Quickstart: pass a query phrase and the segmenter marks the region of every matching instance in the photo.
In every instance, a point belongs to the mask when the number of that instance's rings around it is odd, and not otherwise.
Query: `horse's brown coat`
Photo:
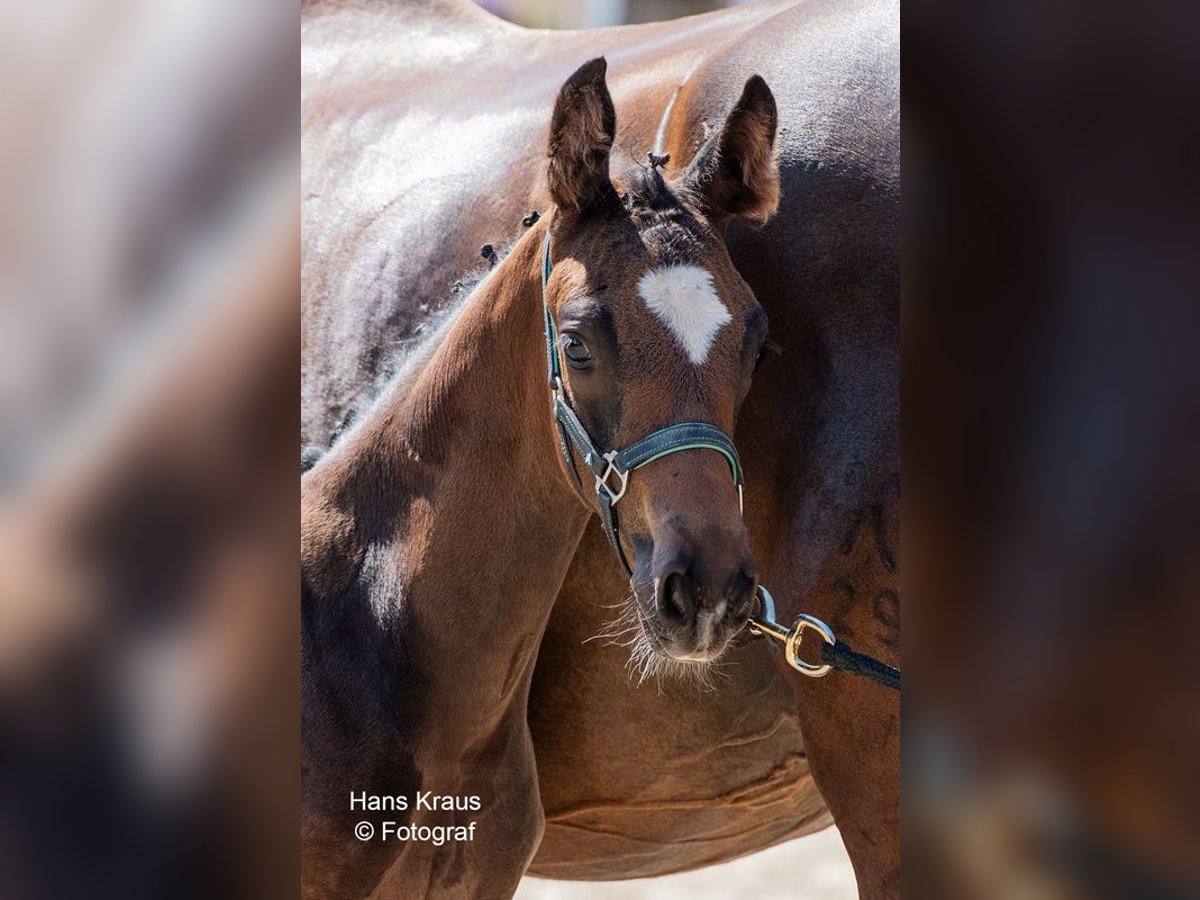
[[[864,650],[895,661],[895,553],[882,553],[872,534],[894,532],[898,394],[898,35],[894,3],[759,3],[685,21],[595,32],[546,35],[506,26],[467,5],[447,2],[424,6],[312,8],[305,15],[305,45],[314,49],[305,100],[305,441],[323,443],[385,365],[379,349],[410,332],[471,262],[478,245],[510,234],[525,211],[545,201],[512,187],[534,182],[543,144],[532,139],[560,81],[583,58],[606,51],[619,120],[617,152],[671,151],[671,169],[687,166],[750,73],[762,72],[778,98],[783,183],[781,213],[760,233],[732,227],[727,237],[733,259],[770,315],[772,338],[785,352],[765,362],[740,418],[737,440],[748,469],[747,520],[762,576],[788,613],[802,607],[829,620]],[[540,653],[530,708],[547,829],[532,870],[565,877],[619,877],[679,870],[745,853],[827,822],[797,752],[805,746],[822,792],[841,827],[866,897],[893,897],[898,861],[898,705],[886,693],[833,676],[815,683],[793,679],[806,731],[802,745],[793,706],[761,645],[734,649],[728,686],[710,695],[677,684],[631,692],[624,679],[624,650],[578,642],[599,630],[626,589],[604,540],[592,529],[572,567]],[[397,167],[376,203],[360,186],[382,159]],[[725,802],[762,783],[780,785],[773,802]]]

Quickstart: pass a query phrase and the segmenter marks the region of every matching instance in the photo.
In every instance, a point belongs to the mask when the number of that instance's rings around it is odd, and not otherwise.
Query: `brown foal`
[[[561,88],[551,122],[547,182],[556,208],[526,234],[403,368],[374,406],[302,480],[302,865],[305,897],[499,897],[511,895],[538,846],[544,824],[526,708],[534,661],[549,615],[595,504],[588,479],[577,489],[558,447],[547,376],[542,300],[553,317],[567,398],[595,443],[620,448],[675,422],[705,422],[730,434],[766,339],[766,317],[725,253],[721,225],[732,216],[766,219],[778,200],[774,100],[762,79],[752,78],[708,148],[672,183],[653,166],[610,180],[608,161],[617,125],[601,59],[579,69]],[[661,654],[695,663],[719,657],[744,622],[758,581],[729,468],[720,453],[692,449],[655,461],[633,474],[619,506],[622,551],[632,564],[642,626]],[[373,818],[350,801],[361,794],[408,798],[409,809],[385,816],[416,825],[472,827],[470,840],[361,840],[354,823]],[[414,798],[421,793],[478,800],[466,809],[423,809]],[[542,294],[542,253],[548,230],[554,268]],[[575,468],[588,475],[576,449]]]

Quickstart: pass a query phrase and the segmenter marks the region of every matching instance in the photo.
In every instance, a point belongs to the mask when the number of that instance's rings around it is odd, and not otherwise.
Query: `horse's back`
[[[543,93],[532,89],[526,102],[518,85],[496,100],[494,70],[505,45],[504,34],[489,35],[487,25],[460,14],[433,15],[380,4],[378,9],[316,7],[305,17],[302,32],[304,89],[302,97],[302,440],[323,447],[343,418],[368,399],[390,372],[399,345],[411,338],[450,297],[453,282],[479,262],[479,245],[495,237],[495,218],[515,219],[524,199],[511,191],[496,191],[500,178],[531,154],[544,129]],[[471,80],[463,81],[464,57],[471,60]]]
[[[313,5],[302,18],[302,441],[323,447],[343,417],[370,396],[390,373],[402,345],[452,299],[454,283],[480,265],[480,247],[486,243],[503,244],[517,238],[525,211],[545,205],[542,180],[549,113],[561,81],[582,61],[604,52],[610,56],[610,86],[623,115],[617,140],[618,153],[637,145],[649,146],[668,94],[700,58],[788,6],[780,2],[753,4],[688,20],[586,32],[535,32],[506,24],[463,2]]]

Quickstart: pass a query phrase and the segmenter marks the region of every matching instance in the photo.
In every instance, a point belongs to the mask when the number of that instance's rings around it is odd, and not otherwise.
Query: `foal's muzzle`
[[[653,595],[641,598],[644,626],[656,650],[675,659],[695,661],[711,661],[721,654],[744,624],[753,607],[758,583],[757,570],[746,546],[744,528],[731,532],[707,527],[699,540],[676,534],[659,535],[649,566]]]

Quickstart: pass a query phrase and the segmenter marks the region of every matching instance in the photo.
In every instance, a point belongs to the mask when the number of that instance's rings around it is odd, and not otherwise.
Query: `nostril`
[[[734,616],[739,615],[753,602],[757,587],[758,581],[756,572],[753,567],[745,566],[736,572],[729,583],[727,596],[729,609]]]
[[[681,573],[671,573],[662,582],[660,601],[660,608],[663,615],[670,620],[677,624],[683,625],[689,620],[691,605],[686,579]]]

